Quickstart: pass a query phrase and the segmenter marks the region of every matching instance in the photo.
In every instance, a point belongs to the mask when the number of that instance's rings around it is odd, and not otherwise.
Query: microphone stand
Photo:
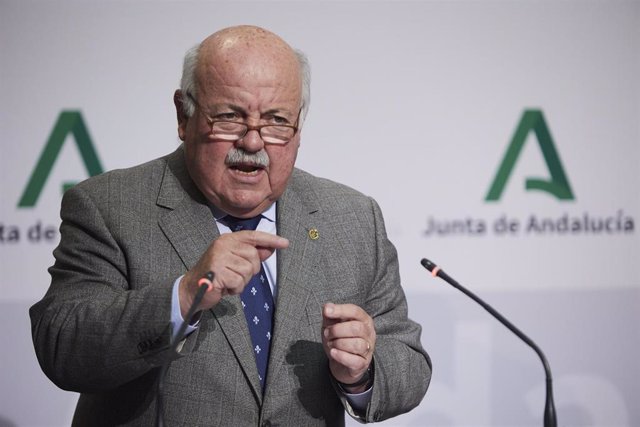
[[[542,362],[546,377],[546,397],[543,422],[543,427],[557,427],[557,421],[552,388],[552,377],[549,364],[542,350],[528,337],[502,315],[481,299],[472,292],[461,285],[447,274],[430,260],[423,258],[420,263],[435,277],[439,277],[451,285],[465,294],[476,302],[534,350]]]

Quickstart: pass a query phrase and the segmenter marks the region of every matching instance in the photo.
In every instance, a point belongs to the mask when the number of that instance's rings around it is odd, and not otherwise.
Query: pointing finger
[[[260,231],[254,231],[247,230],[243,231],[240,231],[233,233],[233,237],[243,243],[248,244],[258,249],[260,259],[263,261],[272,254],[274,250],[287,248],[289,246],[289,242],[286,238],[276,235]]]

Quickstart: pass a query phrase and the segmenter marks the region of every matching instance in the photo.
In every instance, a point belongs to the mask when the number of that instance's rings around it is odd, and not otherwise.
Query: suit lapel
[[[186,171],[182,149],[178,150],[168,157],[157,201],[157,205],[169,209],[159,220],[159,226],[178,254],[187,269],[191,268],[210,244],[219,234],[212,214],[203,195],[199,191]]]
[[[230,345],[245,375],[250,381],[253,393],[259,403],[262,403],[262,391],[250,336],[240,297],[237,295],[223,298],[212,310],[213,313],[219,324],[221,329]]]
[[[206,200],[196,187],[186,170],[182,149],[169,156],[157,201],[158,205],[169,209],[159,220],[159,226],[176,251],[187,269],[194,266],[213,240],[219,237],[219,232],[215,224],[215,220]],[[239,296],[224,297],[212,311],[239,362],[240,366],[251,383],[256,398],[261,402],[262,394],[258,374],[249,333]]]
[[[307,285],[309,279],[305,274],[305,267],[313,265],[320,255],[320,245],[309,237],[309,230],[316,228],[320,228],[316,222],[320,219],[317,204],[310,191],[300,187],[301,183],[296,183],[296,171],[286,191],[278,202],[277,209],[277,218],[278,234],[288,239],[290,243],[289,247],[278,252],[277,281],[278,291],[275,309],[274,330],[274,340],[272,344],[267,379],[277,377],[279,369],[283,366],[290,344],[291,340],[295,338],[297,330],[301,322],[306,322],[305,316],[309,299],[312,295],[312,291]]]

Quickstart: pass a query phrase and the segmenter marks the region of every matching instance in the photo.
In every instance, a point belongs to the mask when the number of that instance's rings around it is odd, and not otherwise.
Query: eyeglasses
[[[217,121],[208,116],[204,108],[200,105],[192,94],[187,92],[187,96],[199,109],[206,119],[211,128],[211,136],[216,139],[232,142],[242,139],[250,130],[257,130],[265,144],[283,145],[288,143],[295,135],[298,130],[298,126],[301,110],[299,112],[294,125],[274,125],[270,124],[254,126],[242,122],[228,121]]]

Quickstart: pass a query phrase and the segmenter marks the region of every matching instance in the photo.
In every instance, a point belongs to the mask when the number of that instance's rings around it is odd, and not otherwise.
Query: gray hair
[[[187,51],[184,58],[183,69],[180,86],[182,98],[183,110],[187,117],[191,117],[195,111],[195,106],[191,99],[187,96],[188,93],[195,97],[197,97],[196,71],[201,44],[198,44]],[[302,83],[301,94],[302,100],[299,127],[302,127],[308,111],[310,103],[310,95],[311,73],[309,61],[307,57],[301,50],[295,49],[294,51],[299,63]]]

